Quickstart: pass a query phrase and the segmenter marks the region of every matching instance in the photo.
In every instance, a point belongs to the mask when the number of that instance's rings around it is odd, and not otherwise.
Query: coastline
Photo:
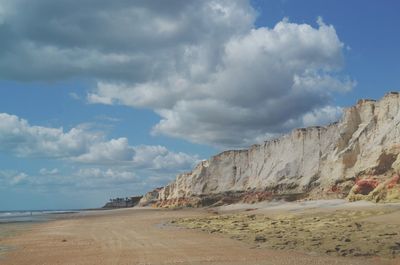
[[[79,213],[77,212],[88,211],[92,209],[85,210],[87,209],[69,210],[26,210],[4,211],[0,211],[0,224],[7,223],[29,222],[33,222],[48,221],[66,214]]]
[[[296,250],[278,250],[260,247],[248,242],[234,239],[229,235],[221,233],[211,233],[194,229],[186,229],[181,226],[169,225],[172,220],[181,220],[186,218],[199,219],[236,214],[258,214],[275,216],[287,214],[298,214],[302,212],[313,212],[317,214],[321,210],[333,213],[339,209],[351,210],[354,204],[327,201],[325,202],[284,204],[268,209],[268,205],[257,204],[241,205],[216,208],[190,209],[180,209],[174,210],[146,208],[133,208],[103,211],[92,211],[65,215],[56,220],[33,224],[29,229],[0,241],[0,245],[6,245],[12,247],[2,257],[2,265],[19,264],[64,264],[88,265],[93,264],[105,265],[112,264],[193,264],[197,265],[209,264],[240,265],[244,264],[287,265],[317,264],[326,265],[330,264],[341,265],[396,265],[400,264],[400,259],[374,257],[341,257]],[[365,205],[366,209],[386,208],[386,205]],[[391,219],[398,223],[396,215]],[[376,223],[383,220],[371,220]],[[378,215],[370,218],[379,218]]]

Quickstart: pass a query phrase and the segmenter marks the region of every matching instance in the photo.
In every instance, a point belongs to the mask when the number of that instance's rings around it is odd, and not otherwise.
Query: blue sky
[[[54,1],[0,0],[0,210],[21,209],[49,209],[98,207],[111,197],[137,195],[171,181],[177,173],[190,170],[198,161],[225,149],[240,148],[278,136],[296,127],[328,123],[340,118],[342,108],[353,104],[360,98],[381,98],[386,92],[398,90],[400,62],[400,19],[396,13],[400,6],[398,1],[190,1],[95,1]]]

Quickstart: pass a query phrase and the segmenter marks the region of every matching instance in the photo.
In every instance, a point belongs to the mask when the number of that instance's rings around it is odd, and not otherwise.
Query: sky
[[[282,135],[297,127],[327,124],[340,119],[343,108],[353,105],[361,98],[380,99],[386,92],[399,90],[400,56],[399,2],[395,0],[325,0],[252,0],[171,0],[133,1],[83,0],[79,1],[57,0],[0,0],[0,210],[45,209],[70,209],[100,207],[110,198],[139,195],[172,181],[178,173],[188,171],[200,161],[227,149],[242,148]]]

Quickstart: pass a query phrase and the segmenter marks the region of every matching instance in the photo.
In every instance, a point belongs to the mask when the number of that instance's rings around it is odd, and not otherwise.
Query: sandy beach
[[[400,264],[400,259],[384,257],[347,257],[335,256],[300,248],[277,250],[267,246],[261,246],[253,241],[235,239],[228,233],[211,233],[205,229],[189,229],[176,223],[185,220],[210,220],[210,218],[233,218],[229,216],[247,216],[250,212],[260,218],[273,218],[287,214],[294,216],[300,212],[305,213],[315,213],[323,218],[324,213],[319,214],[321,208],[331,217],[338,210],[351,212],[351,208],[345,203],[338,203],[324,207],[297,203],[271,207],[267,205],[245,205],[228,207],[216,209],[193,209],[169,210],[141,208],[106,211],[98,211],[65,215],[59,220],[29,225],[17,233],[4,237],[0,241],[0,245],[5,252],[0,255],[0,263],[5,265],[40,264],[86,265],[91,264],[214,264],[269,264],[273,265],[288,264],[350,264],[359,265],[380,264],[391,265]],[[375,213],[364,217],[363,223],[384,224],[389,221],[393,227],[399,224],[399,208],[395,206],[388,207],[366,205],[365,211],[371,210]]]

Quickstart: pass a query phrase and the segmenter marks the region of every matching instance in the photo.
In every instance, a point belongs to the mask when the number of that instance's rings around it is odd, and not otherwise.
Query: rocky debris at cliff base
[[[400,202],[400,178],[398,174],[394,174],[390,179],[387,175],[350,177],[345,179],[339,180],[328,191],[316,189],[309,193],[305,192],[299,193],[275,193],[272,191],[259,191],[255,190],[247,191],[230,191],[214,194],[205,194],[197,196],[180,197],[164,200],[158,200],[158,194],[163,188],[157,188],[143,197],[141,206],[150,206],[164,208],[169,208],[192,207],[196,208],[201,207],[215,207],[238,203],[243,203],[252,204],[265,201],[286,201],[286,202],[317,199],[345,198],[350,201],[356,201],[363,200],[375,202]]]
[[[299,200],[304,199],[308,197],[308,193],[295,193],[279,194],[275,194],[269,191],[248,191],[244,192],[240,191],[233,192],[231,191],[220,193],[197,196],[183,197],[166,200],[153,200],[150,204],[148,201],[146,205],[151,205],[155,207],[166,208],[193,207],[193,208],[204,207],[216,207],[233,204],[240,203],[252,204],[261,202],[266,201],[281,201],[290,202]]]
[[[365,200],[377,202],[400,202],[400,178],[398,174],[394,174],[390,179],[384,176],[374,177],[370,176],[356,180],[354,187],[351,190],[348,196],[348,200],[350,201]]]
[[[333,213],[310,213],[299,215],[281,215],[272,217],[262,214],[247,214],[221,215],[202,218],[187,218],[174,220],[173,225],[194,229],[199,229],[206,232],[226,235],[234,239],[244,241],[257,247],[284,250],[296,250],[340,256],[378,256],[391,258],[400,256],[400,224],[391,224],[368,222],[366,218],[380,216],[395,211],[391,210],[366,210],[352,211],[340,210]]]

